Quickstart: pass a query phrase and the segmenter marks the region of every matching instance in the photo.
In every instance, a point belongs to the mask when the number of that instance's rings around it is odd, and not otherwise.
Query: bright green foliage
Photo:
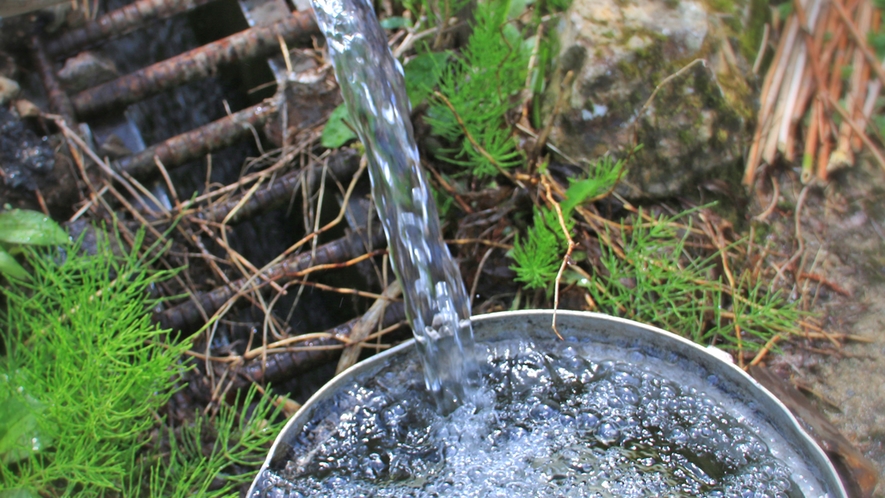
[[[715,323],[707,329],[695,340],[702,343],[710,344],[715,342],[725,349],[740,349],[756,351],[776,333],[786,333],[796,328],[796,323],[808,314],[799,309],[795,303],[788,301],[781,292],[771,292],[761,279],[752,280],[748,274],[744,274],[737,283],[738,290],[741,294],[741,299],[731,300],[731,312],[735,318],[723,318],[720,307],[715,313]],[[742,339],[738,341],[737,336],[739,328]]]
[[[570,185],[566,192],[566,197],[560,204],[564,214],[571,214],[574,208],[584,202],[605,193],[613,187],[622,174],[625,163],[623,159],[616,161],[610,156],[605,156],[598,160],[593,169],[592,176],[581,180],[570,179]]]
[[[530,51],[516,28],[506,21],[510,3],[505,0],[492,0],[476,4],[473,32],[461,54],[452,58],[439,83],[439,91],[452,105],[463,123],[463,128],[452,112],[441,99],[432,99],[427,118],[433,133],[459,145],[446,160],[465,166],[477,177],[490,177],[498,174],[498,168],[465,137],[464,128],[501,168],[513,168],[524,160],[505,120],[505,115],[514,105],[513,97],[524,88]]]
[[[20,280],[28,278],[28,273],[15,259],[9,251],[15,252],[21,245],[62,245],[70,243],[68,235],[52,220],[42,213],[25,210],[16,209],[0,212],[0,273]]]
[[[624,251],[627,257],[623,260],[608,247],[604,245],[601,262],[608,274],[595,274],[595,285],[588,283],[587,288],[601,310],[647,323],[652,323],[674,332],[688,335],[704,330],[705,313],[710,310],[710,302],[722,299],[717,286],[706,286],[696,281],[709,266],[693,259],[683,266],[675,264],[682,258],[687,230],[681,236],[676,217],[672,219],[661,219],[653,223],[635,223],[629,232],[622,232]]]
[[[345,122],[347,115],[347,109],[345,104],[341,104],[331,113],[323,130],[321,137],[321,146],[332,149],[338,148],[344,145],[348,142],[356,138],[356,134],[353,131]]]
[[[510,267],[517,273],[516,281],[525,283],[527,288],[546,288],[554,281],[562,261],[562,255],[565,250],[566,240],[559,222],[557,213],[551,209],[535,210],[533,224],[529,229],[525,238],[521,240],[517,235],[511,255],[516,264]],[[571,229],[573,223],[570,218],[566,228]]]
[[[257,391],[253,388],[231,406],[223,404],[213,420],[197,411],[191,424],[176,431],[168,427],[162,428],[169,447],[161,449],[168,454],[162,455],[159,447],[133,462],[134,473],[127,480],[125,496],[166,497],[214,497],[230,495],[240,485],[250,482],[254,477],[255,472],[241,473],[221,472],[225,469],[234,469],[238,466],[257,468],[263,462],[270,444],[282,428],[282,422],[270,425],[269,420],[279,419],[279,409],[274,407],[268,397],[259,397],[256,405]],[[217,479],[224,480],[224,486],[209,491],[209,486]],[[252,406],[251,414],[246,411]]]
[[[142,472],[138,467],[145,457],[152,431],[168,432],[156,415],[171,397],[187,343],[167,344],[166,333],[150,322],[148,288],[171,273],[148,271],[149,262],[137,257],[141,236],[133,251],[112,251],[104,238],[96,256],[81,255],[79,242],[66,253],[25,247],[24,254],[34,269],[32,279],[0,288],[5,298],[5,308],[0,311],[0,331],[6,354],[0,363],[0,489],[13,490],[23,496],[97,496],[116,495]],[[217,426],[219,444],[211,456],[205,458],[200,451],[183,453],[194,459],[190,465],[201,473],[187,476],[186,488],[176,487],[176,494],[192,496],[209,485],[235,455],[244,460],[242,449],[265,444],[270,437],[258,430],[260,420],[251,423],[239,416],[233,427]],[[190,472],[169,459],[150,463],[170,477]],[[171,496],[175,481],[164,487],[157,487],[141,496]],[[241,482],[242,476],[228,482]]]
[[[145,441],[145,432],[153,426],[152,414],[168,401],[176,365],[185,345],[162,348],[147,341],[161,341],[163,334],[149,320],[146,288],[165,275],[149,273],[134,252],[118,260],[107,247],[96,257],[78,256],[76,245],[61,263],[50,253],[27,252],[34,271],[33,280],[27,283],[15,283],[3,291],[8,303],[0,318],[7,354],[4,371],[6,378],[3,406],[33,398],[42,404],[43,410],[35,412],[37,432],[41,438],[56,444],[39,443],[42,447],[34,457],[18,462],[15,469],[4,466],[0,475],[5,486],[21,487],[51,494],[77,494],[119,487],[132,455]]]
[[[687,257],[686,241],[690,223],[686,226],[683,222],[691,216],[691,211],[670,217],[661,217],[654,221],[633,224],[631,230],[622,232],[623,258],[604,244],[601,262],[606,271],[595,274],[593,283],[578,278],[577,283],[587,289],[601,311],[655,325],[703,344],[715,344],[726,349],[757,350],[777,332],[790,330],[803,313],[776,293],[769,293],[758,283],[751,285],[747,276],[736,283],[738,297],[730,296],[723,281],[707,279],[720,257],[718,253],[706,259]],[[739,341],[736,326],[743,332]],[[730,314],[722,315],[730,307]]]
[[[527,288],[546,288],[553,283],[560,267],[566,247],[566,239],[561,226],[558,215],[554,210],[546,208],[535,211],[533,222],[524,239],[516,237],[513,250],[510,255],[516,264],[510,267],[517,273],[516,281],[524,282]],[[575,207],[586,201],[606,192],[615,184],[622,172],[624,163],[621,159],[615,163],[609,155],[596,162],[592,176],[585,179],[571,181],[566,193],[566,197],[560,204],[566,228],[571,230],[573,223],[571,216]]]
[[[8,243],[38,245],[57,245],[69,243],[69,239],[66,233],[53,221],[44,214],[34,211],[16,209],[10,211],[0,212],[0,242]]]
[[[450,57],[451,53],[447,51],[441,52],[428,52],[422,53],[414,57],[404,66],[405,84],[407,94],[412,105],[414,107],[421,103],[430,93],[437,84],[445,69],[447,60]]]

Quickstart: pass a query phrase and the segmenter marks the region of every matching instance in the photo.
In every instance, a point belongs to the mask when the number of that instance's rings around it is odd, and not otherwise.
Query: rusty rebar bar
[[[235,388],[247,387],[252,382],[273,382],[290,378],[296,373],[315,367],[340,355],[341,350],[335,349],[329,349],[329,346],[339,346],[346,342],[359,318],[355,318],[326,332],[334,337],[313,339],[298,343],[299,350],[283,353],[271,354],[267,356],[265,368],[263,368],[261,357],[249,360],[244,363],[234,384]],[[387,328],[405,320],[405,309],[402,302],[390,302],[386,308],[381,326]],[[308,350],[302,348],[314,347],[318,349]]]
[[[126,172],[136,178],[144,178],[158,172],[154,157],[158,158],[165,168],[172,169],[217,150],[233,144],[249,134],[253,128],[261,127],[278,109],[278,104],[270,98],[261,103],[230,115],[195,129],[168,139],[133,155],[122,158],[114,163],[115,169]]]
[[[308,177],[307,191],[313,193],[319,187],[323,165],[315,165],[307,167],[313,169],[315,174],[307,174],[309,169],[301,169],[289,172],[274,180],[268,187],[258,190],[245,202],[240,205],[245,194],[239,194],[223,202],[213,205],[202,212],[202,217],[209,221],[221,222],[238,206],[236,213],[228,220],[228,224],[236,224],[261,212],[283,205],[291,200],[293,193],[298,192],[303,178]],[[360,156],[351,149],[341,149],[329,159],[328,167],[331,174],[338,178],[350,178],[358,169]]]
[[[49,102],[50,107],[53,112],[63,117],[69,126],[74,126],[76,123],[74,119],[74,108],[67,94],[62,88],[60,83],[57,78],[53,63],[47,55],[42,41],[38,35],[32,35],[30,42],[34,64],[40,77]]]
[[[130,4],[106,14],[94,20],[90,20],[83,26],[65,31],[60,35],[46,42],[46,49],[48,53],[55,57],[76,52],[99,41],[106,40],[121,36],[147,25],[151,22],[171,17],[177,14],[191,10],[215,0],[139,0]]]
[[[276,281],[295,277],[302,271],[314,265],[341,263],[368,253],[364,231],[354,231],[347,235],[318,247],[314,257],[309,251],[295,255],[269,268],[262,276],[258,282]],[[176,330],[188,330],[192,325],[200,322],[203,318],[201,310],[210,315],[215,313],[247,283],[247,278],[242,278],[195,297],[199,305],[192,299],[155,315],[153,319],[164,328]],[[386,240],[380,228],[371,235],[371,248],[386,247]]]
[[[0,17],[11,17],[41,9],[50,8],[56,5],[64,2],[64,0],[4,0],[0,2]]]
[[[216,72],[219,66],[255,57],[266,56],[280,49],[280,37],[290,44],[314,34],[319,34],[312,12],[302,11],[293,13],[288,17],[268,26],[257,26],[155,64],[135,72],[78,93],[71,100],[78,117],[87,116],[111,107],[128,105],[163,91],[197,79],[206,77]]]

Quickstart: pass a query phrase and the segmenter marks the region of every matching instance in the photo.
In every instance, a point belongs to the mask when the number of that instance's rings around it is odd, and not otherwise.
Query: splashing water
[[[392,56],[384,33],[370,4],[365,0],[312,0],[318,23],[325,36],[340,87],[354,127],[367,152],[374,199],[387,236],[395,271],[402,285],[407,313],[421,353],[426,385],[442,411],[450,411],[471,397],[477,369],[466,353],[474,348],[473,334],[469,319],[469,301],[458,269],[441,237],[436,205],[419,165],[419,157],[409,116],[410,106],[405,90],[402,66]]]
[[[780,498],[821,497],[825,495],[802,462],[784,445],[775,443],[776,433],[743,410],[730,410],[726,392],[706,387],[681,366],[642,353],[592,342],[508,339],[490,343],[478,343],[476,353],[493,402],[474,411],[468,404],[442,417],[427,400],[414,396],[417,365],[403,356],[337,387],[333,395],[319,403],[299,431],[289,435],[287,457],[274,461],[257,482],[255,497],[362,496],[382,497],[469,497],[568,496],[641,498],[659,496],[726,498]]]

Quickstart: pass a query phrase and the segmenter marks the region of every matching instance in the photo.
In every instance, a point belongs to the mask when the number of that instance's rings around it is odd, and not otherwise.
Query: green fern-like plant
[[[529,228],[525,237],[521,239],[517,235],[514,243],[514,247],[510,254],[515,263],[511,268],[517,273],[516,281],[523,282],[527,288],[534,289],[547,288],[555,278],[561,263],[566,241],[565,237],[560,226],[557,213],[550,209],[535,210],[533,221],[533,225]],[[566,227],[571,229],[571,223]]]
[[[151,322],[149,288],[172,273],[148,269],[151,262],[138,256],[144,231],[139,233],[134,250],[112,250],[107,237],[101,237],[97,255],[83,255],[80,241],[65,252],[24,246],[22,252],[32,270],[27,280],[14,279],[0,289],[5,301],[0,309],[0,337],[5,355],[0,358],[0,496],[24,498],[76,496],[216,496],[232,492],[236,486],[251,479],[279,427],[274,409],[263,399],[248,417],[244,409],[256,401],[254,392],[243,399],[243,408],[222,407],[212,424],[199,418],[191,426],[173,429],[158,417],[174,392],[177,377],[184,369],[181,358],[189,343],[169,343],[167,333]],[[167,448],[157,444],[151,434],[169,434]]]
[[[179,357],[187,347],[183,344],[160,347],[164,333],[149,321],[147,288],[169,274],[165,272],[152,273],[134,251],[116,257],[106,241],[96,256],[79,255],[80,244],[76,244],[65,257],[55,252],[25,248],[25,255],[33,270],[30,280],[11,283],[1,290],[7,302],[0,314],[0,332],[7,351],[3,361],[4,389],[2,407],[14,402],[34,408],[17,419],[31,426],[28,431],[21,432],[22,424],[10,425],[7,417],[0,416],[8,437],[0,473],[3,488],[21,490],[23,496],[88,496],[119,488],[133,454],[147,441],[146,434],[155,424],[152,415],[169,400]]]
[[[532,226],[528,229],[525,238],[516,237],[513,250],[509,253],[515,264],[510,267],[517,273],[516,281],[523,282],[528,289],[548,288],[553,282],[561,264],[566,247],[566,239],[557,213],[551,208],[535,209]],[[622,173],[624,165],[624,160],[615,161],[611,156],[605,156],[596,162],[593,168],[593,174],[586,179],[572,180],[560,207],[566,227],[570,232],[573,226],[572,213],[578,205],[606,192],[615,184]]]
[[[460,54],[451,58],[439,81],[439,92],[451,103],[455,113],[440,99],[432,99],[427,117],[433,133],[459,146],[447,151],[450,155],[444,160],[467,167],[475,176],[482,178],[495,176],[500,168],[511,168],[521,163],[523,159],[504,117],[514,104],[513,97],[524,88],[530,51],[519,32],[513,25],[506,22],[510,4],[508,0],[492,0],[478,3],[474,13],[473,32],[466,46]],[[479,150],[465,135],[465,130],[486,153]]]
[[[706,257],[689,257],[686,245],[694,210],[672,216],[662,216],[649,222],[633,223],[631,230],[621,232],[622,256],[607,246],[602,247],[601,263],[606,271],[595,274],[593,283],[578,279],[575,283],[586,288],[601,311],[652,324],[681,335],[701,344],[714,344],[724,349],[738,351],[757,351],[778,332],[789,333],[804,313],[793,303],[789,303],[779,292],[769,292],[761,280],[751,278],[750,272],[743,272],[733,289],[728,289],[720,279],[710,280],[709,276],[722,255],[718,252]]]
[[[157,445],[139,456],[132,464],[133,471],[126,481],[126,496],[183,498],[193,496],[211,498],[232,495],[238,487],[251,482],[255,475],[254,471],[243,472],[242,468],[255,469],[262,464],[269,446],[281,429],[279,408],[274,406],[268,397],[259,395],[254,386],[231,405],[222,405],[213,418],[196,411],[192,423],[177,429],[163,425],[160,431],[168,447]]]

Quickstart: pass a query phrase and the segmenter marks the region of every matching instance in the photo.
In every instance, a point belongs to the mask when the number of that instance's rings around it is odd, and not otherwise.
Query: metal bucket
[[[788,462],[794,474],[802,474],[815,490],[814,496],[846,497],[846,492],[831,462],[783,404],[751,377],[719,354],[666,331],[636,322],[595,313],[560,311],[557,315],[558,330],[566,340],[598,345],[600,351],[625,351],[646,359],[649,364],[663,365],[683,378],[694,388],[723,402],[724,406],[731,414],[753,422],[772,451]],[[413,341],[413,339],[354,366],[339,375],[314,394],[292,418],[280,433],[247,496],[258,496],[268,470],[283,468],[304,426],[331,403],[323,403],[356,377],[369,378],[389,363],[407,361],[418,362]],[[477,343],[491,344],[519,337],[530,339],[539,344],[558,342],[550,327],[553,312],[546,310],[527,310],[475,316],[472,320]]]

